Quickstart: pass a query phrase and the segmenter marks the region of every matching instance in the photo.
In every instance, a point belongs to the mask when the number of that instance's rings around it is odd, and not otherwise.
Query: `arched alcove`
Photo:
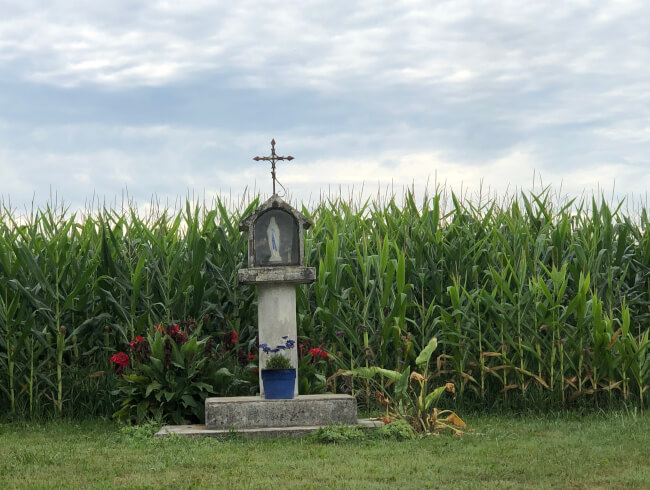
[[[300,265],[299,224],[293,215],[283,209],[273,208],[264,212],[257,217],[253,225],[254,267],[274,266]]]

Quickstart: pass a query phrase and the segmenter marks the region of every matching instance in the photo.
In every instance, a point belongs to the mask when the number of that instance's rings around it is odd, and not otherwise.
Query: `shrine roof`
[[[267,211],[274,209],[282,210],[292,215],[297,222],[302,225],[302,229],[308,229],[313,224],[311,220],[283,200],[275,194],[262,204],[252,213],[240,221],[239,226],[239,230],[243,232],[249,230],[258,217]]]

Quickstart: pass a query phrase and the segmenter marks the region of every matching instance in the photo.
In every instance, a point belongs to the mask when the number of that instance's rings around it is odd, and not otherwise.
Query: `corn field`
[[[417,352],[435,335],[440,343],[429,372],[442,383],[455,382],[458,402],[488,407],[515,401],[526,408],[579,406],[604,407],[623,402],[643,408],[647,404],[650,379],[650,231],[645,207],[632,214],[601,199],[560,202],[547,190],[499,200],[460,198],[441,189],[419,200],[407,191],[400,203],[394,198],[367,200],[326,199],[302,212],[315,222],[305,239],[306,263],[317,268],[317,282],[297,288],[299,342],[321,347],[329,353],[328,377],[340,370],[374,365],[396,370],[413,363]],[[237,270],[246,266],[246,237],[238,231],[238,222],[261,202],[255,199],[233,211],[217,200],[213,206],[187,204],[183,210],[151,212],[144,217],[132,207],[119,211],[105,208],[79,216],[52,205],[21,217],[5,206],[0,213],[0,410],[26,416],[109,416],[116,408],[111,394],[116,380],[107,359],[152,325],[191,317],[207,319],[203,331],[217,337],[234,329],[242,346],[250,346],[256,337],[256,288],[236,285]],[[331,376],[330,389],[355,393],[361,401],[372,402],[358,382]]]

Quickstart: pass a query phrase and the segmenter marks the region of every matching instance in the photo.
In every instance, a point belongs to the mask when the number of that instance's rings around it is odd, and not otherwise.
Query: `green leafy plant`
[[[428,366],[432,355],[438,344],[434,336],[420,352],[414,363],[422,372],[415,371],[411,372],[410,366],[406,366],[403,371],[385,369],[377,367],[359,368],[341,373],[343,375],[349,375],[373,380],[377,374],[382,378],[382,383],[378,384],[377,398],[386,408],[385,422],[390,422],[394,420],[403,420],[410,424],[417,432],[430,434],[443,429],[450,429],[459,435],[465,426],[464,422],[451,410],[438,411],[437,404],[441,397],[446,392],[456,393],[453,383],[431,388]]]
[[[298,387],[300,394],[317,394],[325,392],[327,385],[327,378],[325,374],[327,372],[329,361],[334,361],[325,350],[319,347],[308,348],[308,344],[300,344],[298,355],[299,360],[298,377]]]
[[[116,371],[120,376],[114,393],[121,399],[121,408],[112,416],[122,421],[140,423],[149,419],[165,422],[170,421],[176,424],[204,421],[204,399],[219,392],[226,392],[228,384],[240,383],[226,367],[221,367],[213,354],[214,342],[209,336],[199,340],[194,334],[190,336],[175,323],[166,327],[158,326],[144,338],[138,335],[129,345],[131,357],[124,353],[118,353],[110,359],[116,366]]]
[[[361,427],[353,425],[338,424],[336,425],[325,426],[319,428],[314,435],[315,441],[322,443],[337,443],[353,441],[360,441],[366,439],[367,437]]]
[[[396,420],[377,428],[363,428],[358,425],[348,425],[340,423],[339,424],[320,427],[313,436],[314,441],[322,443],[340,443],[381,439],[405,441],[417,438],[418,435],[410,424],[404,420]]]
[[[414,429],[406,420],[399,419],[384,425],[376,430],[379,438],[383,439],[404,440],[408,440],[417,438],[417,434]]]
[[[286,357],[280,354],[276,354],[268,359],[266,365],[265,369],[270,370],[278,370],[291,369],[291,365],[290,360]]]
[[[149,439],[153,437],[161,428],[161,424],[152,420],[148,420],[139,425],[123,425],[120,429],[121,434],[131,440],[138,441]]]

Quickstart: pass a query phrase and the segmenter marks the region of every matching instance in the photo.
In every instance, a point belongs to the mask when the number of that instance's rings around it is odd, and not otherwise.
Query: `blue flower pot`
[[[294,390],[296,375],[296,369],[286,369],[272,370],[262,369],[262,381],[264,389],[264,395],[265,399],[290,399],[294,398]]]

